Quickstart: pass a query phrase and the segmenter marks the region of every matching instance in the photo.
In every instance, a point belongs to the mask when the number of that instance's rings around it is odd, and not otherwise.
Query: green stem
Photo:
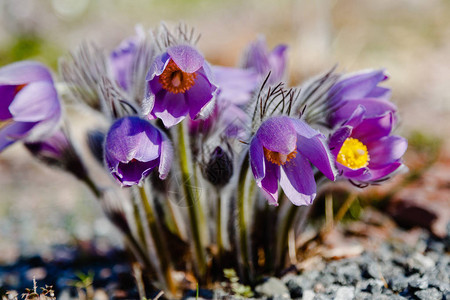
[[[242,280],[247,281],[250,279],[250,270],[248,250],[247,226],[247,222],[245,216],[245,188],[247,175],[249,167],[248,155],[246,155],[242,164],[239,176],[238,187],[237,191],[238,193],[237,197],[238,219],[239,232],[240,254],[240,258],[242,266]]]
[[[135,199],[138,197],[134,194],[132,196],[132,201],[133,215],[135,222],[138,237],[144,248],[144,249],[148,249],[148,247],[143,226],[143,221],[139,212],[139,207],[137,201],[139,200]]]
[[[192,185],[189,164],[193,161],[188,159],[187,151],[189,151],[189,146],[185,139],[186,136],[184,126],[185,128],[184,122],[178,125],[178,138],[179,142],[178,146],[180,167],[182,174],[182,184],[187,204],[192,237],[194,241],[194,248],[197,265],[197,270],[200,279],[202,279],[206,273],[206,254],[203,247],[202,237],[200,231],[200,226],[199,228],[200,220],[199,216],[201,213],[200,203],[196,202],[195,200],[198,196],[194,190]],[[195,177],[195,170],[193,165],[192,168],[192,172]]]
[[[289,203],[290,206],[286,215],[283,220],[278,236],[279,236],[277,248],[276,253],[277,253],[276,257],[278,260],[276,267],[278,270],[282,270],[286,256],[286,251],[288,244],[289,231],[291,230],[297,213],[299,208]]]
[[[221,225],[222,220],[221,201],[222,203],[221,198],[220,189],[216,189],[217,195],[217,211],[216,222],[217,238],[218,256],[220,260],[223,254],[223,249],[222,230],[222,223]]]
[[[139,187],[139,193],[141,197],[146,215],[149,229],[152,237],[158,258],[164,278],[166,286],[171,293],[175,292],[175,288],[174,283],[171,276],[171,267],[170,260],[168,256],[168,253],[165,248],[165,243],[157,223],[156,218],[144,187]]]

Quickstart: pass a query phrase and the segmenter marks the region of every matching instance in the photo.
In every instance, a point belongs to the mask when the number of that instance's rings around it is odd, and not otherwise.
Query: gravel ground
[[[450,299],[450,222],[447,226],[447,236],[443,239],[437,239],[424,232],[414,247],[401,243],[385,242],[375,251],[365,251],[362,255],[357,257],[333,261],[326,264],[323,269],[305,272],[299,275],[289,274],[280,279],[270,278],[264,283],[256,287],[258,297],[266,299],[307,299],[311,300],[332,299],[414,299],[427,300]]]

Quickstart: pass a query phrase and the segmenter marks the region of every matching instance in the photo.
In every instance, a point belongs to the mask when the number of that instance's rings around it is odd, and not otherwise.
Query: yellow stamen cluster
[[[296,149],[290,153],[286,155],[287,154],[282,154],[278,152],[272,151],[265,148],[263,148],[266,159],[271,162],[278,165],[284,165],[292,159],[296,157],[297,153]]]
[[[368,153],[367,147],[361,142],[357,139],[353,138],[347,138],[343,144],[337,156],[337,162],[338,162],[347,167],[354,170],[367,166],[370,160],[370,157]]]
[[[187,73],[182,71],[176,64],[172,59],[170,61],[163,72],[159,77],[159,81],[164,89],[174,94],[183,93],[187,91],[194,85],[197,74],[195,73]]]
[[[12,119],[8,119],[6,120],[0,120],[0,130],[12,123]]]

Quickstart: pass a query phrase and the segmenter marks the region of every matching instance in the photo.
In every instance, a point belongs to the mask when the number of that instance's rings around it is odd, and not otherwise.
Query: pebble
[[[355,291],[353,287],[342,287],[337,290],[335,300],[350,300],[354,298]]]
[[[435,288],[432,288],[428,289],[422,290],[415,292],[415,295],[418,299],[423,300],[441,300],[442,298],[442,293]]]
[[[271,277],[263,283],[255,287],[255,290],[259,295],[269,297],[277,297],[277,299],[290,299],[290,292],[287,287],[281,280],[274,277]]]

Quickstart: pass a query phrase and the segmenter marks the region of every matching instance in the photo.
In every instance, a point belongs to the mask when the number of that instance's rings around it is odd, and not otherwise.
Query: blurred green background
[[[173,24],[183,21],[196,28],[202,36],[198,46],[211,63],[232,66],[237,64],[246,45],[260,34],[265,35],[270,48],[282,42],[289,45],[289,72],[292,86],[309,77],[326,71],[338,63],[340,71],[354,71],[366,68],[386,68],[391,77],[386,85],[393,89],[393,101],[398,105],[402,121],[399,130],[404,135],[417,131],[442,138],[446,143],[444,153],[449,153],[450,83],[450,0],[378,0],[341,1],[321,0],[314,1],[298,0],[229,0],[225,1],[201,0],[0,0],[0,66],[22,59],[34,59],[45,63],[56,71],[59,56],[68,52],[84,40],[89,40],[110,50],[123,39],[133,34],[135,24],[141,24],[146,28],[155,27],[162,21]],[[51,244],[95,237],[104,238],[107,242],[119,243],[112,229],[103,217],[94,199],[84,187],[69,176],[36,163],[19,143],[0,153],[0,262],[13,259],[21,252],[46,251]],[[81,139],[84,127],[85,112],[67,109],[73,120],[72,129]]]

